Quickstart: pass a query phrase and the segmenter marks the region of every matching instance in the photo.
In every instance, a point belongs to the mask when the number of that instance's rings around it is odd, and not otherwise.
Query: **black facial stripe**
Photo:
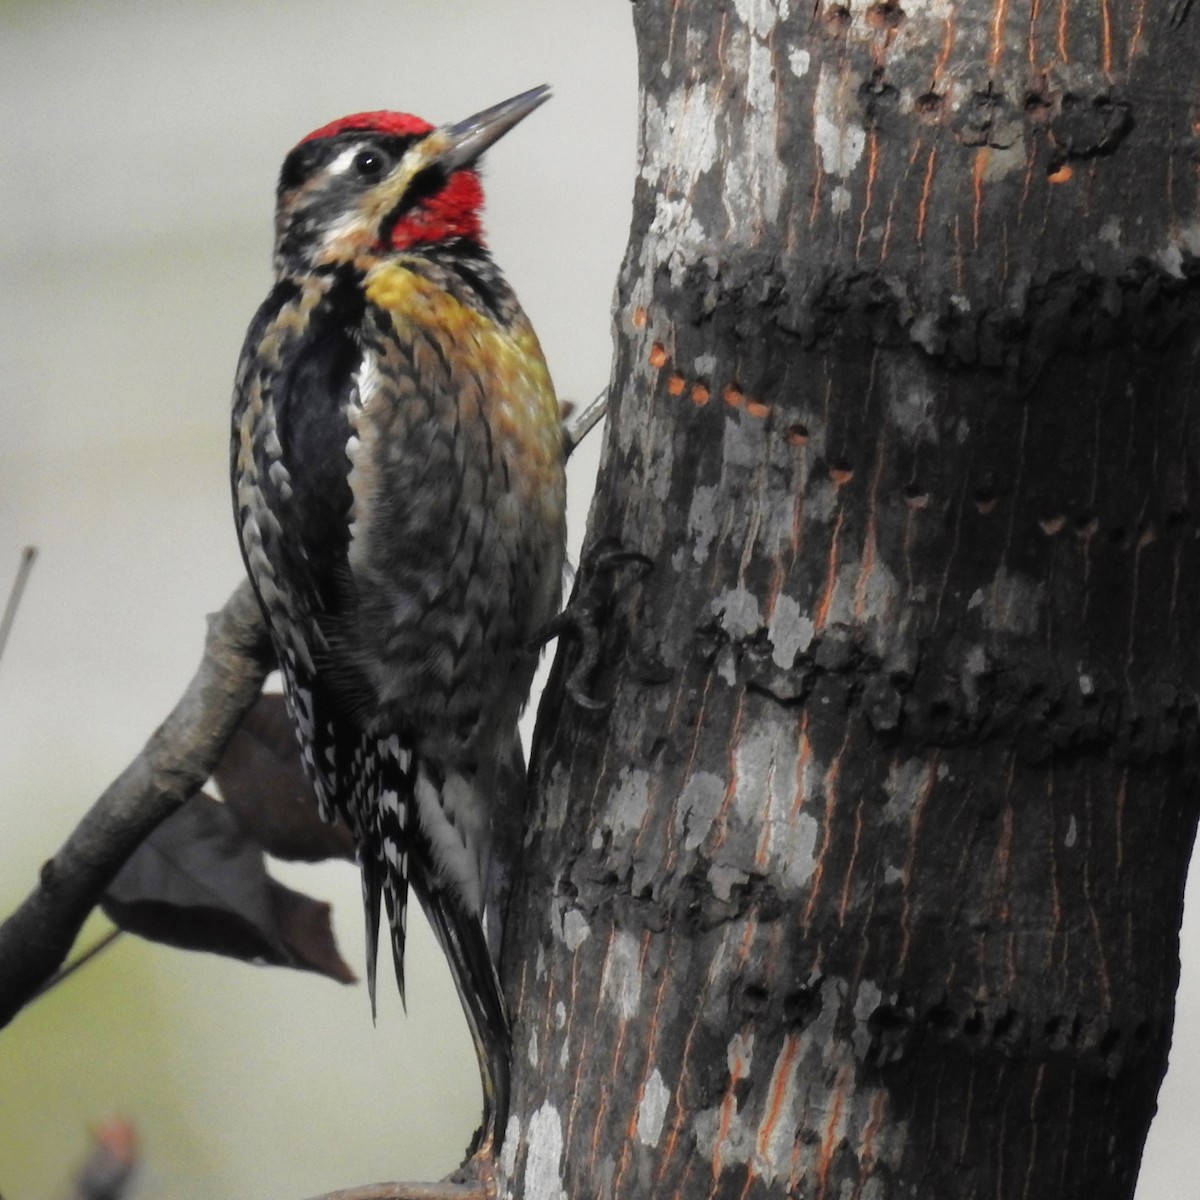
[[[392,229],[404,216],[418,206],[425,200],[435,195],[445,187],[449,176],[439,165],[435,164],[422,171],[413,178],[408,188],[396,206],[389,212],[382,225],[385,237],[389,236]]]
[[[452,262],[452,267],[474,293],[483,307],[493,318],[502,320],[499,297],[494,286],[494,281],[486,277],[487,260],[482,258],[476,259],[478,270],[472,264],[471,258],[473,247],[465,243],[464,251],[456,255]]]
[[[293,149],[286,158],[281,170],[277,192],[280,196],[302,185],[335,159],[349,146],[360,145],[365,149],[376,148],[397,163],[409,147],[419,140],[418,135],[386,135],[373,133],[369,130],[348,130],[333,136],[303,143]]]

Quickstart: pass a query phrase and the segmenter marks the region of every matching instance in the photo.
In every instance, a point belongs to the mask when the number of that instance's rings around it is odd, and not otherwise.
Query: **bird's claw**
[[[587,560],[587,584],[581,586],[566,607],[540,630],[534,640],[538,649],[555,637],[570,634],[580,643],[580,656],[565,684],[565,690],[575,704],[590,711],[605,711],[614,701],[594,697],[587,690],[587,682],[600,660],[600,610],[612,599],[608,592],[601,594],[598,583],[602,576],[610,576],[625,566],[636,564],[642,569],[639,578],[653,567],[653,560],[640,552],[602,543]]]

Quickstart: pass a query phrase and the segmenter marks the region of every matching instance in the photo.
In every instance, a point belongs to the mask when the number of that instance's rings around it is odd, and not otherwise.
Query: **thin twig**
[[[566,451],[568,458],[582,440],[606,414],[608,406],[608,392],[607,387],[581,409],[573,412],[564,420],[563,427],[566,443]]]
[[[35,999],[45,994],[63,982],[78,970],[110,946],[122,935],[122,929],[114,928],[104,935],[70,962],[64,966],[42,984],[29,999]]]
[[[16,575],[0,621],[0,659],[2,657],[26,584],[37,556],[37,549],[33,545],[24,547]]]
[[[5,1026],[62,964],[82,924],[126,859],[153,828],[203,786],[239,721],[257,697],[274,659],[258,605],[248,582],[243,582],[219,613],[211,617],[202,663],[177,705],[134,760],[91,807],[57,853],[42,866],[36,886],[18,909],[0,925],[0,1027]]]

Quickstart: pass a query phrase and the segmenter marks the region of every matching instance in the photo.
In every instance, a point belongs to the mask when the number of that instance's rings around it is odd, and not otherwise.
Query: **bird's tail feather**
[[[349,807],[358,842],[365,917],[367,978],[373,1017],[376,1011],[376,985],[381,893],[387,909],[397,984],[402,1003],[406,1005],[404,963],[408,885],[408,827],[413,805],[412,755],[401,749],[395,736],[381,742],[365,737],[353,760]]]
[[[478,1057],[484,1096],[484,1118],[476,1153],[498,1148],[507,1121],[510,1098],[510,1051],[511,1033],[499,975],[489,949],[483,925],[474,917],[464,917],[453,898],[444,891],[418,886],[417,892],[427,917],[451,967],[451,972],[468,1024]]]
[[[373,1021],[377,1018],[376,995],[377,952],[380,918],[380,904],[383,874],[380,863],[368,847],[361,847],[359,854],[365,921],[366,973]]]
[[[484,896],[485,929],[493,961],[500,963],[504,930],[517,864],[520,860],[525,824],[524,816],[527,788],[524,755],[515,729],[510,740],[497,756],[495,768],[488,782],[491,823],[490,851],[488,855]]]
[[[367,943],[367,977],[374,1014],[381,894],[387,909],[397,983],[403,1003],[405,995],[404,964],[406,916],[410,871],[426,915],[448,962],[478,1056],[484,1099],[484,1119],[477,1151],[496,1150],[503,1135],[510,1099],[510,1030],[501,984],[480,912],[457,891],[434,882],[426,868],[435,858],[433,847],[425,842],[410,855],[414,839],[426,839],[428,834],[414,817],[419,803],[415,792],[417,773],[413,755],[400,747],[395,737],[379,742],[366,737],[353,759],[350,809],[359,840]],[[438,813],[445,812],[436,795]],[[445,828],[454,831],[453,820]]]

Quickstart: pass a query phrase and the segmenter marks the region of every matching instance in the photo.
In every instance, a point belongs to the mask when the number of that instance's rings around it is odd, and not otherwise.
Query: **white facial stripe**
[[[323,250],[334,252],[345,246],[355,246],[370,238],[370,226],[361,212],[352,211],[339,221],[329,226],[322,239],[321,244]]]
[[[327,172],[333,175],[339,175],[347,171],[362,148],[363,143],[358,143],[343,151],[329,166]]]

